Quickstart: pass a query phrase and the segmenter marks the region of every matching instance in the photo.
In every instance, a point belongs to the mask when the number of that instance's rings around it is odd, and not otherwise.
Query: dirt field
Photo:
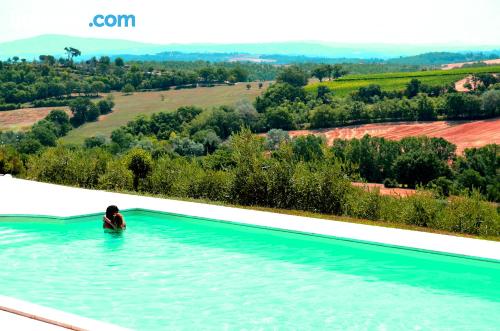
[[[500,59],[494,59],[492,60],[487,60],[471,62],[454,63],[446,64],[442,65],[441,69],[446,70],[448,70],[456,68],[460,68],[465,64],[470,64],[479,62],[483,62],[489,65],[493,65],[500,64]]]
[[[366,134],[373,136],[382,137],[393,140],[398,140],[410,136],[418,136],[423,135],[433,137],[441,137],[457,145],[457,153],[461,154],[465,148],[476,147],[480,147],[492,143],[500,144],[500,118],[478,121],[450,121],[416,122],[390,123],[370,124],[338,128],[315,130],[298,130],[289,132],[291,136],[296,136],[310,134],[324,134],[330,145],[335,138],[349,139],[362,137]]]
[[[66,110],[69,115],[69,109],[66,107],[45,107],[41,108],[28,108],[20,109],[9,111],[0,111],[0,130],[9,130],[18,131],[27,129],[36,122],[44,118],[49,114],[51,110],[56,109],[62,109]]]
[[[416,190],[412,189],[396,188],[385,188],[383,184],[373,183],[367,183],[353,182],[352,185],[358,187],[360,187],[367,191],[372,191],[378,189],[380,194],[382,195],[386,195],[403,197],[407,197],[412,195],[416,193]]]

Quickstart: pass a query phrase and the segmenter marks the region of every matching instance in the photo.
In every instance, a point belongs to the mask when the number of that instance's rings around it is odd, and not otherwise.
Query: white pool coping
[[[91,331],[126,331],[130,330],[112,324],[91,319],[68,313],[58,310],[38,305],[10,297],[0,295],[0,322],[1,330],[13,330],[20,331],[24,330],[59,331],[69,330],[82,331],[88,330]]]

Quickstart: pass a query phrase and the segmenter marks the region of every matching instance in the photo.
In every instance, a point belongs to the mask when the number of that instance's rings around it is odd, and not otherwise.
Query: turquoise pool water
[[[490,262],[333,239],[249,227],[149,212],[125,212],[129,230],[122,234],[103,233],[100,217],[87,217],[67,223],[0,222],[0,294],[10,296],[138,330],[497,330],[500,326],[500,263]]]

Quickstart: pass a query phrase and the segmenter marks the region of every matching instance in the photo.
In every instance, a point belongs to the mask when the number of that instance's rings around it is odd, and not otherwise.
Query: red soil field
[[[333,140],[337,138],[346,139],[361,138],[366,134],[373,136],[386,138],[392,140],[399,140],[405,137],[414,136],[418,136],[441,137],[456,145],[458,154],[462,154],[465,148],[480,147],[493,143],[500,144],[500,117],[495,119],[476,121],[449,121],[415,122],[383,123],[349,126],[337,128],[314,130],[302,130],[288,131],[291,137],[310,134],[322,134],[326,136],[327,144],[332,144]]]
[[[378,189],[380,194],[382,195],[386,195],[403,197],[407,197],[412,195],[416,193],[416,190],[412,189],[398,188],[385,188],[383,184],[373,183],[369,183],[353,182],[352,184],[353,186],[362,188],[367,191],[373,191],[377,189]]]

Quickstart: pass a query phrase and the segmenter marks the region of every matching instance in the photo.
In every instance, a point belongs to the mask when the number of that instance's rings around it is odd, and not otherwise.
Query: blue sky
[[[182,43],[205,42],[216,43],[294,41],[314,40],[318,41],[363,43],[500,45],[500,0],[405,0],[353,0],[349,1],[329,0],[288,0],[124,0],[2,0],[0,15],[0,42],[30,37],[42,34],[60,34],[80,36],[124,39],[155,43]],[[95,14],[135,14],[137,23],[136,28],[90,28],[89,23]]]

